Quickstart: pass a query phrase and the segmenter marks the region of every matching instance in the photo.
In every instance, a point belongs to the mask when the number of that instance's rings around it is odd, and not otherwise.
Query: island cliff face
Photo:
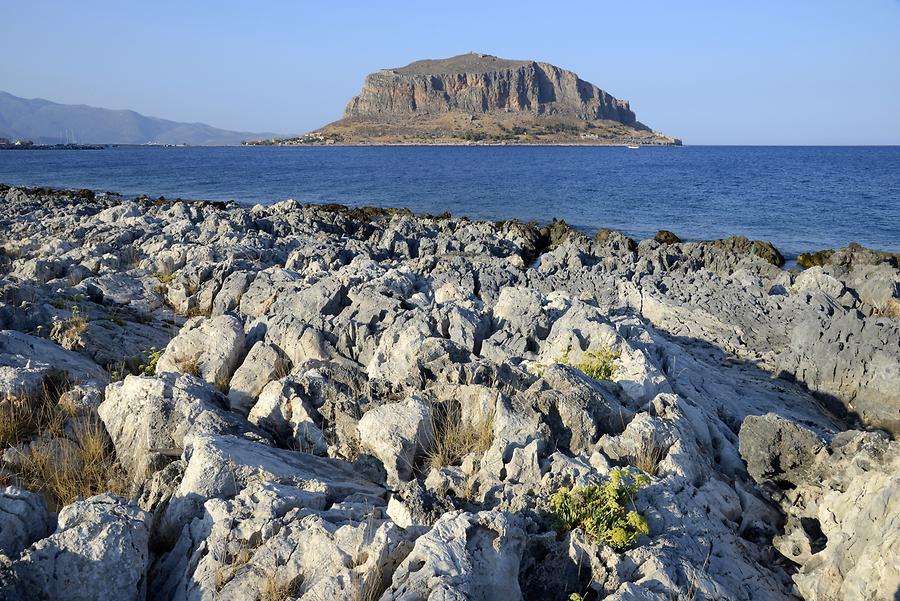
[[[619,144],[680,145],[679,140],[653,131],[638,121],[628,102],[615,97],[572,72],[544,62],[504,59],[484,54],[470,53],[445,59],[416,61],[402,68],[383,69],[367,76],[361,91],[347,105],[342,119],[298,138],[258,142],[262,144],[461,144],[484,143],[520,144]]]
[[[382,70],[367,77],[361,93],[350,101],[345,111],[345,117],[370,117],[389,115],[461,111],[472,114],[485,114],[496,111],[532,113],[536,115],[559,115],[574,116],[581,120],[612,120],[634,127],[637,122],[628,102],[614,97],[590,83],[582,80],[574,73],[549,64],[530,61],[510,61],[487,55],[468,54],[449,59],[420,61],[403,68]]]

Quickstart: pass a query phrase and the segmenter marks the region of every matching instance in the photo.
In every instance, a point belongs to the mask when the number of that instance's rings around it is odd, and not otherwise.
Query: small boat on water
[[[631,149],[638,149],[641,147],[638,145],[630,145],[626,148]]]
[[[633,136],[631,143],[626,147],[629,149],[636,149],[640,148],[639,142],[638,144]]]

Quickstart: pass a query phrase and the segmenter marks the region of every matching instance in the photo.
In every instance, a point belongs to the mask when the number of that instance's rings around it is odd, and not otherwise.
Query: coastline
[[[846,247],[826,248],[807,248],[792,252],[785,252],[766,240],[753,240],[740,233],[734,233],[726,238],[712,239],[683,238],[666,230],[658,230],[657,234],[675,235],[679,242],[694,244],[720,242],[730,239],[744,239],[751,244],[755,243],[772,251],[775,255],[780,257],[778,266],[787,270],[795,268],[802,269],[820,264],[837,251],[854,252],[866,252],[873,256],[881,257],[882,261],[896,263],[900,260],[900,253],[864,246],[848,240]],[[206,204],[222,208],[233,207],[249,207],[259,203],[226,199],[214,199],[153,196],[145,193],[137,194],[123,194],[115,191],[91,189],[67,188],[52,186],[34,186],[0,182],[0,195],[11,188],[18,188],[30,193],[68,193],[83,197],[92,195],[120,202],[158,200],[164,202],[180,202]],[[632,244],[636,245],[642,241],[651,240],[654,236],[641,237],[623,230],[609,228],[601,224],[570,224],[564,219],[552,216],[548,219],[522,221],[513,216],[492,220],[474,218],[445,211],[440,214],[442,218],[478,222],[515,222],[547,231],[554,229],[588,240],[612,232],[622,236]],[[415,212],[404,206],[379,206],[323,201],[319,202],[298,202],[299,206],[310,209],[318,208],[350,213],[355,211],[370,212],[374,214],[402,214],[417,218],[430,218],[435,214],[427,212]],[[798,265],[797,258],[803,255],[811,257],[802,265]],[[280,202],[272,200],[269,204]],[[825,254],[824,259],[817,257]]]
[[[145,583],[149,598],[166,599],[188,592],[249,598],[278,578],[320,591],[344,590],[334,574],[352,574],[385,599],[412,590],[425,597],[441,590],[518,590],[527,599],[576,590],[581,578],[605,582],[611,595],[650,586],[678,598],[699,590],[730,598],[778,600],[857,588],[863,597],[890,587],[894,575],[877,561],[891,553],[891,537],[869,537],[898,519],[900,493],[900,419],[895,408],[900,376],[900,277],[895,260],[857,247],[836,250],[802,273],[783,270],[776,248],[744,239],[681,243],[671,231],[638,242],[610,229],[585,237],[559,222],[546,225],[415,215],[407,210],[280,202],[264,205],[109,196],[83,191],[0,189],[0,409],[35,405],[59,417],[3,439],[0,474],[11,486],[0,494],[0,523],[31,524],[4,541],[0,596],[14,599],[67,586],[85,560],[92,563],[84,587],[103,599]],[[586,491],[613,490],[622,514],[613,526],[585,528],[561,520]],[[826,511],[826,541],[808,529]],[[828,566],[850,558],[854,568],[836,575]],[[98,456],[84,463],[89,432]],[[652,573],[623,568],[650,561]],[[50,486],[68,477],[82,488]],[[450,581],[446,561],[463,567]]]

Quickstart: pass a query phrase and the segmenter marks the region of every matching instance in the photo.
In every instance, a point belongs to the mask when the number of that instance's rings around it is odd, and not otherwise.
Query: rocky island
[[[0,598],[72,600],[550,600],[774,600],[897,599],[900,541],[900,278],[896,257],[854,247],[816,254],[815,267],[790,271],[770,243],[739,238],[684,243],[669,231],[639,242],[607,229],[589,238],[559,222],[543,225],[412,215],[409,211],[281,202],[255,206],[1,186],[0,196]],[[626,104],[584,89],[595,99],[585,116],[633,120]],[[382,105],[366,90],[350,107],[370,114]]]
[[[368,76],[360,93],[348,103],[342,119],[299,137],[248,142],[252,145],[399,145],[512,144],[615,145],[632,144],[655,145],[680,145],[680,141],[652,130],[638,121],[628,102],[614,97],[571,72],[547,63],[525,60],[508,60],[485,54],[470,53],[440,60],[421,60],[401,68],[384,69]]]

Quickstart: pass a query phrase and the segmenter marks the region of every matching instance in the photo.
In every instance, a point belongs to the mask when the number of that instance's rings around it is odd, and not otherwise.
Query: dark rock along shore
[[[64,421],[42,431],[14,432],[2,456],[0,500],[0,599],[565,599],[574,592],[588,599],[894,599],[900,584],[900,444],[892,439],[900,430],[900,273],[891,257],[854,247],[820,255],[814,268],[786,272],[776,248],[747,239],[684,243],[669,231],[639,243],[605,229],[592,240],[556,222],[547,227],[412,215],[404,211],[301,205],[291,200],[265,206],[158,200],[3,186],[0,195],[0,407],[7,412],[40,396],[66,408]],[[635,474],[646,470],[651,482],[636,493],[633,508],[647,518],[649,532],[620,554],[578,529],[559,532],[550,515],[549,496],[570,486],[602,483],[617,466]],[[45,483],[28,477],[29,456],[61,457],[83,438],[78,425],[94,420],[121,483],[56,507]],[[594,380],[575,367],[598,356],[611,357],[611,379]],[[438,448],[452,438],[459,447],[439,460]],[[652,462],[636,460],[651,443],[659,453]]]

